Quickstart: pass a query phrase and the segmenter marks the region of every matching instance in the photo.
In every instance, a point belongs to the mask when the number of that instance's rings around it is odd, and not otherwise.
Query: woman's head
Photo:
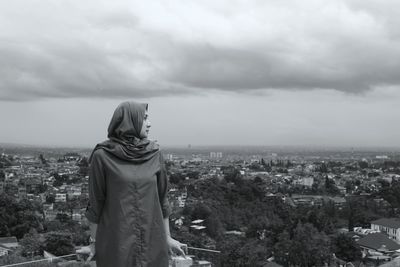
[[[150,126],[151,126],[148,117],[148,105],[143,103],[139,103],[131,101],[127,101],[120,104],[115,110],[112,118],[108,128],[108,138],[115,138],[123,141],[130,142],[134,140],[135,138],[139,139],[143,139],[147,138]]]

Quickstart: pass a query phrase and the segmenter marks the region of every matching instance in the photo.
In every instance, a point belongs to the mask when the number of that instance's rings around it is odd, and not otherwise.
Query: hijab
[[[148,108],[148,104],[134,102],[132,101],[126,101],[119,105],[114,112],[108,128],[108,140],[101,143],[97,144],[93,151],[89,161],[90,162],[94,151],[98,149],[102,149],[112,154],[118,158],[134,163],[142,163],[148,161],[158,154],[159,150],[159,146],[153,141],[151,141],[146,138],[141,138],[140,133],[142,128],[145,115]]]

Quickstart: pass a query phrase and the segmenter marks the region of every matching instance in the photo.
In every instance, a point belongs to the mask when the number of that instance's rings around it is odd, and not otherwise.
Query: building
[[[5,256],[3,255],[8,255],[11,250],[12,249],[7,248],[7,247],[0,244],[0,257]]]
[[[371,222],[371,229],[377,231],[384,233],[386,233],[390,239],[394,239],[396,242],[400,243],[400,219],[394,218],[383,218]]]
[[[204,260],[195,260],[191,266],[192,267],[212,267],[212,266],[211,262]]]
[[[40,193],[40,190],[42,183],[40,180],[36,179],[30,179],[25,182],[26,190],[27,193],[38,194]]]
[[[27,196],[27,194],[26,187],[21,186],[19,187],[18,188],[18,197],[20,200],[26,198]]]
[[[314,182],[314,178],[312,177],[303,177],[301,183],[303,185],[307,187],[312,187],[312,186]]]
[[[56,219],[58,212],[59,211],[53,210],[44,210],[44,216],[46,221],[54,221]]]
[[[8,249],[13,249],[18,247],[19,245],[16,237],[14,236],[10,237],[0,237],[0,245]]]
[[[210,152],[210,158],[222,158],[223,157],[223,153],[221,152]]]
[[[371,233],[362,238],[357,241],[358,245],[360,246],[364,253],[370,253],[371,251],[382,252],[385,254],[392,253],[399,249],[400,249],[400,245],[396,242],[391,239],[388,238],[388,236],[382,233]]]
[[[66,202],[66,196],[68,196],[64,193],[57,193],[55,197],[55,202]]]

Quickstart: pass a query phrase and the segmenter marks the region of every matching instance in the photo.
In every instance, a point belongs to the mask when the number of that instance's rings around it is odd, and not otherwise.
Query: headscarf
[[[109,139],[101,143],[97,144],[93,151],[89,161],[90,162],[94,151],[98,149],[103,149],[108,152],[121,159],[135,163],[142,163],[154,157],[159,151],[159,146],[153,141],[151,141],[146,138],[141,139],[140,134],[143,124],[145,113],[148,108],[148,104],[139,103],[131,101],[126,101],[119,105],[114,112],[108,128],[108,137]]]

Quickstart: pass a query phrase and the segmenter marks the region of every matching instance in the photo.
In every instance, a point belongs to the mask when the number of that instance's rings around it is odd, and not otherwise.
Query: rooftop
[[[0,244],[11,243],[18,243],[17,238],[13,236],[11,237],[0,237]]]
[[[374,224],[396,229],[400,228],[400,220],[396,218],[383,218],[371,222],[371,224]]]
[[[400,245],[391,239],[388,238],[385,234],[379,233],[371,233],[373,234],[369,234],[357,241],[357,243],[361,246],[369,248],[376,250],[378,250],[384,247],[389,251],[394,251],[400,249]]]

